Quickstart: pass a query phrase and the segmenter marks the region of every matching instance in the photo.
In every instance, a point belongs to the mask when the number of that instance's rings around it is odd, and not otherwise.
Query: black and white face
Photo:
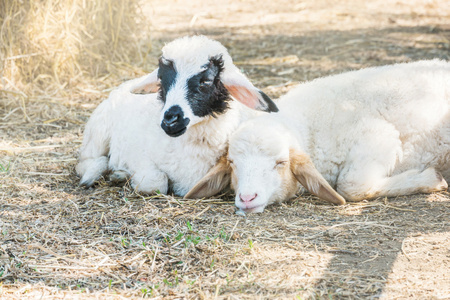
[[[174,61],[162,57],[159,62],[158,77],[160,82],[159,99],[164,102],[163,112],[161,116],[161,127],[170,137],[176,137],[185,133],[188,127],[200,122],[204,118],[210,116],[217,116],[223,113],[228,109],[229,93],[223,84],[220,79],[220,75],[223,70],[223,61],[221,56],[210,58],[209,62],[196,71],[177,68]]]
[[[131,93],[143,94],[158,92],[160,99],[164,104],[160,119],[162,129],[171,137],[177,137],[183,135],[190,127],[211,117],[216,117],[226,112],[229,107],[229,101],[236,100],[253,109],[276,113],[278,109],[271,99],[251,83],[232,62],[231,58],[225,48],[219,43],[202,36],[195,36],[178,39],[166,45],[163,49],[163,55],[159,62],[159,67],[138,84],[131,89]]]

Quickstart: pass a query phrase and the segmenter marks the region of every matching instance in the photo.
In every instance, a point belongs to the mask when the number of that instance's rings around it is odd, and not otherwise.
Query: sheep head
[[[161,127],[169,136],[176,137],[185,133],[188,128],[211,117],[215,117],[226,112],[229,107],[229,101],[233,98],[238,101],[253,109],[270,112],[275,112],[279,110],[268,96],[254,86],[238,68],[233,64],[232,60],[225,47],[218,42],[203,36],[194,36],[177,39],[167,45],[162,49],[163,54],[159,61],[159,67],[131,89],[131,93],[144,94],[158,92],[160,100],[165,103],[161,115]]]
[[[302,151],[291,135],[288,129],[281,125],[274,122],[267,126],[267,118],[258,118],[245,122],[231,138],[228,152],[227,159],[222,158],[200,182],[186,194],[186,198],[208,197],[220,192],[224,185],[231,181],[231,186],[236,193],[235,204],[239,209],[248,212],[262,212],[268,204],[286,200],[293,197],[298,189],[298,183],[302,184],[308,191],[329,202],[340,205],[345,203],[345,199],[336,192],[316,169],[308,155]]]

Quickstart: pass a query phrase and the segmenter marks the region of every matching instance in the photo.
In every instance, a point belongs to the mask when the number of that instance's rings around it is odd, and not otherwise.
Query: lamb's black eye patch
[[[177,76],[177,72],[174,65],[173,61],[167,60],[163,58],[160,58],[159,62],[158,77],[160,80],[160,86],[161,86],[159,94],[159,98],[164,102],[166,101],[166,95],[169,90],[174,84]]]
[[[218,68],[213,66],[204,71],[197,74],[188,79],[188,89],[191,90],[195,90],[196,88],[200,88],[202,87],[204,83],[208,83],[208,81],[212,81],[214,83],[219,80],[218,76]]]
[[[210,58],[210,62],[204,66],[205,70],[195,75],[188,79],[187,84],[188,89],[187,96],[187,100],[195,116],[203,117],[209,115],[215,116],[225,112],[228,108],[229,94],[228,92],[220,80],[220,75],[223,70],[223,65],[222,56]]]

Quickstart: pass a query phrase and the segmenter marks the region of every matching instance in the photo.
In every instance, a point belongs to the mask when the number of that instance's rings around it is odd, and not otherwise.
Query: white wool
[[[256,199],[251,202],[252,207],[265,206],[270,203],[282,200],[286,197],[292,196],[294,191],[288,191],[286,184],[283,183],[283,177],[276,166],[277,162],[289,161],[289,150],[294,139],[289,130],[282,123],[278,122],[271,116],[268,118],[254,118],[244,123],[231,137],[228,157],[232,165],[232,171],[237,181],[233,182],[232,185],[236,192],[236,204],[238,208],[245,209],[244,205],[240,200],[240,195],[257,195]],[[277,187],[276,191],[272,187]]]
[[[234,169],[238,181],[235,185],[237,206],[245,209],[238,196],[243,191],[248,194],[257,194],[257,205],[264,206],[275,201],[283,200],[293,194],[298,186],[287,192],[281,183],[292,180],[293,175],[280,175],[274,167],[276,161],[286,157],[290,148],[310,156],[317,170],[347,200],[354,201],[381,196],[394,196],[447,189],[447,184],[440,174],[450,180],[450,63],[438,60],[431,60],[364,69],[318,79],[299,85],[277,101],[280,112],[274,115],[264,115],[243,123],[230,140],[229,159],[235,161]]]
[[[91,177],[92,168],[105,172],[105,167],[100,168],[93,164],[89,166],[91,170],[83,166],[93,158],[109,155],[108,170],[124,170],[132,176],[132,185],[140,191],[149,192],[158,190],[162,193],[167,193],[169,180],[173,183],[173,189],[176,194],[183,195],[214,165],[219,157],[226,151],[229,136],[248,115],[254,113],[236,101],[230,102],[230,109],[224,114],[217,118],[212,117],[192,127],[182,136],[174,138],[166,135],[160,126],[159,117],[163,103],[158,100],[156,94],[144,95],[137,95],[129,93],[129,88],[141,79],[137,79],[125,83],[112,93],[94,112],[86,126],[85,135],[82,148],[80,152],[80,162],[77,168],[78,174],[83,177]]]
[[[109,98],[99,105],[86,125],[83,143],[80,152],[79,164],[76,169],[81,179],[81,183],[89,186],[108,170],[112,171],[114,180],[126,174],[130,174],[132,186],[139,191],[148,192],[158,191],[166,194],[170,185],[176,195],[183,195],[197,183],[226,151],[229,137],[243,120],[258,113],[249,109],[237,101],[230,101],[228,111],[215,117],[208,116],[202,118],[191,115],[191,122],[186,132],[179,137],[170,137],[160,127],[163,104],[156,94],[137,95],[129,92],[138,84],[147,80],[156,80],[155,71],[151,75],[125,82],[110,94]],[[221,54],[226,68],[231,68],[233,73],[235,68],[227,51],[220,43],[201,36],[177,39],[163,48],[163,58],[175,61],[174,65],[178,68],[177,81],[186,83],[186,79],[202,70],[203,66],[208,63],[211,57]],[[242,84],[257,90],[242,74]],[[182,88],[173,87],[172,91],[179,92]],[[191,108],[181,107],[186,112]],[[184,94],[177,98],[184,99]],[[164,105],[170,107],[171,103]]]

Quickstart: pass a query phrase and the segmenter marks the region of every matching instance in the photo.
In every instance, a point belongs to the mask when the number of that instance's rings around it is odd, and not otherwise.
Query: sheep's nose
[[[177,122],[183,118],[183,113],[180,107],[178,106],[174,106],[172,107],[164,113],[164,117],[162,122],[168,127],[173,127]]]
[[[249,195],[245,195],[239,194],[240,200],[243,202],[250,202],[254,200],[257,196],[256,192],[255,194],[250,195],[249,193]]]
[[[179,117],[179,115],[166,116],[166,114],[163,120],[164,124],[169,127],[174,125],[177,121]]]

